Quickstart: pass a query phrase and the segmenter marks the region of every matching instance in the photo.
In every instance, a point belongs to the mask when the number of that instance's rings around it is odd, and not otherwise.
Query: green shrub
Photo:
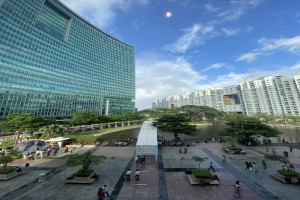
[[[75,176],[80,177],[87,177],[91,175],[92,173],[93,175],[94,170],[90,169],[87,169],[83,170],[85,169],[80,169],[79,171],[75,173]]]
[[[229,150],[242,150],[242,149],[236,146],[231,146],[227,147]]]
[[[300,173],[297,172],[293,170],[289,170],[283,169],[285,170],[277,170],[278,173],[285,176],[290,177],[296,177],[300,175]]]
[[[192,170],[192,174],[197,178],[201,178],[199,177],[204,178],[211,178],[212,176],[211,172],[210,172],[207,170]]]
[[[277,161],[283,161],[287,159],[283,156],[279,155],[273,155],[267,154],[269,155],[264,155],[265,158],[270,160]]]
[[[12,172],[16,170],[16,168],[12,167],[9,167],[5,168],[0,168],[0,174],[7,174]]]

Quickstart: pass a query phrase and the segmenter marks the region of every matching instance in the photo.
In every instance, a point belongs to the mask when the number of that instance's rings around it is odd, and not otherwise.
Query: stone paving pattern
[[[82,166],[74,167],[66,167],[65,153],[59,152],[58,156],[31,161],[25,160],[15,161],[9,165],[20,166],[24,166],[25,163],[30,163],[30,167],[23,170],[23,174],[7,181],[1,181],[0,186],[0,200],[9,200],[13,199],[20,200],[38,200],[43,199],[48,200],[97,200],[96,194],[99,187],[107,184],[112,196],[104,199],[130,200],[128,199],[158,200],[166,200],[221,199],[234,199],[233,194],[233,187],[236,180],[240,180],[242,188],[242,199],[249,199],[253,200],[266,199],[283,199],[294,200],[298,199],[300,192],[300,185],[283,184],[269,176],[281,167],[281,163],[267,160],[268,169],[262,169],[261,161],[266,153],[266,146],[250,147],[241,147],[247,150],[247,155],[232,155],[226,154],[227,162],[223,164],[222,159],[223,152],[221,143],[216,142],[214,143],[198,143],[194,146],[188,147],[188,153],[179,153],[179,147],[163,147],[159,149],[160,155],[157,163],[152,156],[146,156],[146,165],[136,165],[134,156],[135,146],[121,147],[109,146],[85,147],[76,149],[75,153],[83,153],[91,149],[94,155],[106,156],[108,158],[102,163],[92,167],[96,173],[100,175],[100,179],[90,185],[78,184],[65,184],[66,178],[78,170]],[[216,186],[209,186],[203,187],[190,185],[184,172],[186,168],[199,168],[199,163],[192,160],[193,155],[208,158],[201,164],[201,168],[207,168],[210,162],[214,163],[217,175],[220,179],[220,185]],[[300,167],[300,149],[295,149],[290,153],[288,147],[282,146],[275,146],[277,154],[282,154],[285,150],[289,152],[289,160],[294,163],[298,172]],[[129,167],[133,172],[138,168],[141,172],[139,181],[134,181],[134,175],[131,176],[131,181],[125,181],[124,174]],[[245,169],[245,161],[256,162],[258,172],[250,172]],[[37,182],[38,176],[42,173],[46,173],[46,180],[42,182]],[[270,145],[269,150],[271,152],[272,147]]]

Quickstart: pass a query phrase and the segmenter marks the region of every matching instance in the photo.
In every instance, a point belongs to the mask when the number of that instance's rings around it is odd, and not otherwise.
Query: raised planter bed
[[[186,174],[189,181],[191,185],[200,185],[200,181],[198,177],[197,179],[193,174]],[[209,185],[219,185],[219,181],[218,180],[206,179],[205,178],[205,182],[209,183]]]
[[[96,179],[92,178],[93,174],[92,172],[92,174],[86,177],[79,176],[75,176],[74,178],[66,180],[65,183],[72,184],[92,184],[95,180]]]
[[[21,172],[13,171],[13,172],[6,174],[0,174],[0,180],[8,180],[12,178],[21,174],[23,173]]]

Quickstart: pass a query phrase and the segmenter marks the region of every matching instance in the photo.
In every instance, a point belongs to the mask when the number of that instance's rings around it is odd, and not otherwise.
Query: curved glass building
[[[59,1],[55,0],[0,0],[0,119],[11,113],[18,113],[23,112],[36,114],[41,116],[58,118],[71,116],[77,111],[91,111],[97,114],[107,114],[111,115],[134,111],[135,85],[135,67],[134,48],[127,44],[103,32],[79,16]]]

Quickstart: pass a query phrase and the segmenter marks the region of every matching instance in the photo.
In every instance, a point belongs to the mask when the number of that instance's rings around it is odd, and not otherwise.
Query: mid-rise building
[[[69,117],[79,111],[91,111],[97,114],[120,114],[126,112],[134,112],[135,86],[135,67],[134,48],[102,31],[78,15],[58,0],[0,0],[0,119],[12,113],[32,113],[46,117]]]
[[[208,89],[195,91],[187,94],[179,95],[179,101],[175,104],[175,107],[179,107],[183,105],[187,105],[208,106],[224,112],[232,112],[243,113],[249,116],[252,116],[258,113],[279,115],[300,116],[300,74],[292,77],[274,76],[265,76],[254,80],[246,81],[238,85],[226,87],[219,89]],[[173,97],[167,97],[152,103],[152,108],[170,108],[168,99]],[[166,102],[163,104],[158,104],[155,102],[161,102],[159,101]]]

